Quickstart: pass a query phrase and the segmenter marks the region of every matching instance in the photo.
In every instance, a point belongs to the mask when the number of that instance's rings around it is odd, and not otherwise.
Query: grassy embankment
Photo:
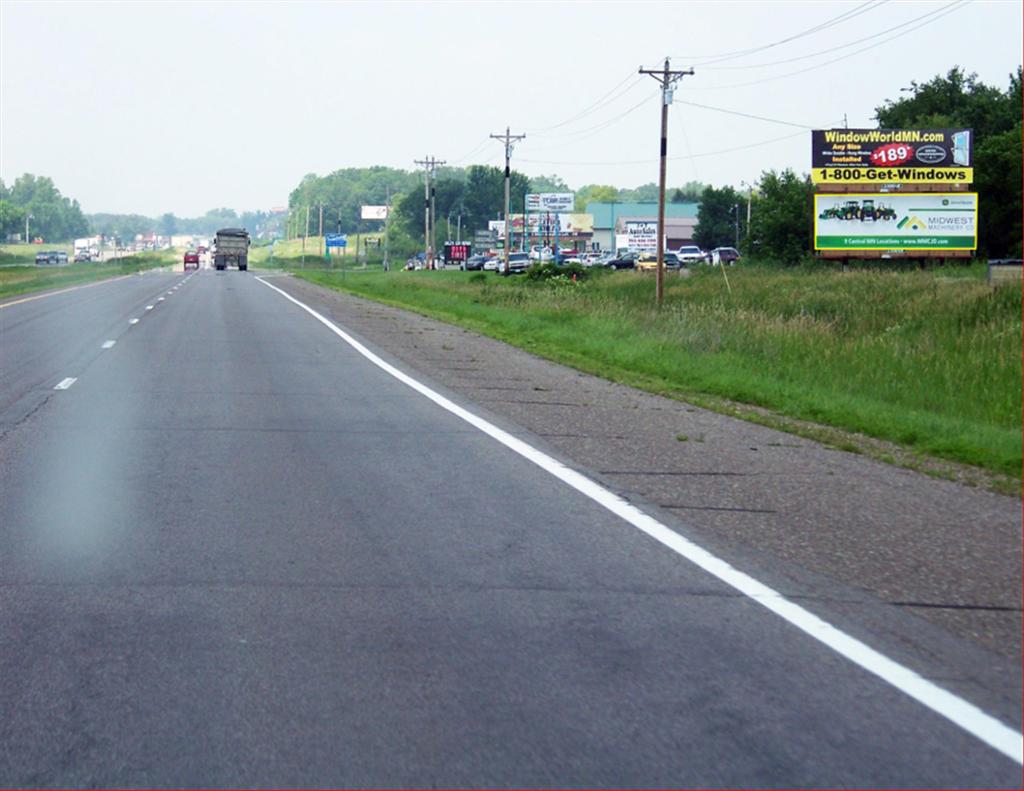
[[[930,456],[965,463],[1006,477],[995,488],[1019,492],[1021,462],[1021,287],[989,287],[981,264],[969,268],[916,271],[818,271],[739,267],[730,272],[731,294],[718,270],[697,270],[690,278],[668,277],[664,308],[655,310],[652,279],[629,272],[597,277],[588,282],[532,282],[479,273],[447,272],[371,273],[355,278],[319,269],[296,273],[311,281],[407,308],[488,334],[549,358],[601,376],[823,440],[837,446],[941,474],[952,473],[917,461]],[[851,440],[865,436],[897,444],[878,448]]]
[[[65,266],[36,266],[32,263],[21,265],[0,267],[0,299],[32,292],[73,286],[172,264],[179,259],[175,252],[158,252],[137,254],[107,262],[69,264]],[[60,248],[46,246],[46,250]]]
[[[249,258],[253,266],[301,266],[303,255],[303,240],[300,238],[276,242],[273,248],[269,245],[250,248]],[[323,243],[320,237],[308,237],[305,241],[305,265],[310,268],[363,268],[355,253],[356,235],[348,234],[350,245],[345,255],[340,255],[337,251],[333,252],[329,260],[322,254]],[[376,247],[369,252],[367,268],[380,268],[380,260],[381,254]],[[360,234],[360,246],[367,240],[380,238],[380,233]],[[274,252],[271,260],[271,248]]]

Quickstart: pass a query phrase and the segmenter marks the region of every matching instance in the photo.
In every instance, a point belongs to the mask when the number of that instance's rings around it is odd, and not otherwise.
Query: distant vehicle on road
[[[56,253],[58,265],[65,265],[69,263],[68,253],[64,251],[57,251]]]
[[[91,262],[92,258],[91,253],[87,250],[79,250],[76,254],[73,261],[77,263],[82,262]]]
[[[217,231],[215,241],[216,251],[214,257],[214,265],[216,270],[225,270],[228,265],[236,265],[240,271],[247,271],[247,256],[250,243],[250,236],[244,228],[226,228]]]
[[[191,269],[199,270],[199,252],[191,250],[185,253],[183,263],[185,272]]]
[[[36,254],[35,259],[35,265],[44,265],[57,264],[58,262],[56,251],[43,251]]]

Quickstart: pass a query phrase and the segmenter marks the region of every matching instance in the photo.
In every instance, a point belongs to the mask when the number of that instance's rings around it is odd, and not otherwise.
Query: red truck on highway
[[[184,256],[184,270],[187,271],[191,269],[199,270],[199,252],[192,250],[188,250]]]

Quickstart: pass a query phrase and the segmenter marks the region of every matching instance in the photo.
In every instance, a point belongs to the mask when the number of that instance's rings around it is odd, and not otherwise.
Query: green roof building
[[[658,205],[656,201],[644,202],[616,202],[591,202],[586,205],[586,213],[593,215],[594,241],[599,244],[602,250],[615,250],[613,230],[620,234],[625,232],[625,221],[657,221]],[[665,205],[665,217],[667,249],[675,249],[682,245],[692,243],[693,231],[696,225],[699,203],[667,203]]]

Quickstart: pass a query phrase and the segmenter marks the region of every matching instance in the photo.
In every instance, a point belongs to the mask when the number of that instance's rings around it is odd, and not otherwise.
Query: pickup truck
[[[189,250],[184,255],[184,270],[187,271],[191,269],[199,270],[199,253],[193,250]]]

